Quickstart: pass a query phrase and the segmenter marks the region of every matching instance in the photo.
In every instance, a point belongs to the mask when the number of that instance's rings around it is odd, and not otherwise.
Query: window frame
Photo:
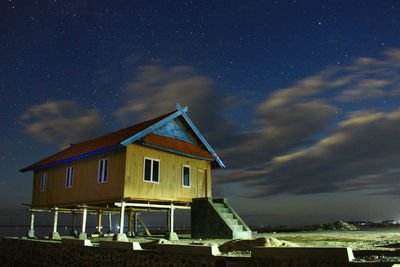
[[[188,188],[192,187],[191,186],[191,169],[190,165],[182,165],[182,186]],[[189,170],[188,185],[185,185],[185,172],[184,174],[185,168],[188,168]]]
[[[66,177],[65,188],[72,188],[73,186],[74,170],[74,166],[71,166],[66,168]],[[71,170],[69,171],[67,170]],[[72,170],[72,173],[71,171]]]
[[[107,158],[103,158],[98,161],[98,174],[97,183],[106,183],[108,180],[108,170],[109,168],[108,163],[109,159]],[[101,161],[103,163],[102,168],[101,174],[100,171],[100,165]],[[106,166],[106,168],[103,167]],[[105,163],[107,164],[104,164]]]
[[[147,157],[144,157],[143,164],[143,180],[144,182],[159,183],[160,181],[160,169],[161,165],[160,163],[160,159],[151,158]],[[146,170],[146,160],[150,160],[151,161],[150,170],[150,180],[146,180],[145,178]],[[154,177],[153,172],[154,161],[158,162],[158,180],[156,181],[154,181]]]
[[[42,191],[46,191],[47,189],[47,172],[42,172],[40,178],[40,189],[41,193]]]

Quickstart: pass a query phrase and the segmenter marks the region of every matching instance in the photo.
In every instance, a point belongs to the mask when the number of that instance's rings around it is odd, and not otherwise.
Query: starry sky
[[[226,169],[213,172],[213,196],[226,197],[250,225],[288,225],[320,223],[338,220],[363,220],[400,219],[400,171],[400,2],[396,0],[265,1],[23,1],[0,1],[0,225],[16,222],[15,214],[24,209],[20,203],[31,203],[32,172],[21,174],[18,170],[59,150],[64,146],[131,125],[174,110],[177,102],[190,108],[188,114],[226,165]]]

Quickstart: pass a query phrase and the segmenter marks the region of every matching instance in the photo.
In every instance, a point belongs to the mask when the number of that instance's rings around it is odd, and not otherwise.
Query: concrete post
[[[168,231],[170,232],[174,232],[174,204],[171,204],[171,206],[168,212],[169,222],[169,227]]]
[[[83,206],[82,211],[82,229],[80,234],[79,235],[79,239],[87,239],[86,228],[87,212],[87,207],[85,206]]]
[[[167,233],[166,233],[164,238],[165,238],[171,241],[179,240],[179,239],[177,235],[174,231],[174,204],[171,204],[167,214],[168,218],[168,229]]]
[[[31,211],[30,214],[31,212],[31,219],[30,228],[27,234],[27,237],[30,238],[35,238],[34,226],[34,222],[35,216],[34,212]]]
[[[128,241],[127,237],[123,232],[124,224],[124,220],[125,202],[123,201],[121,201],[120,218],[120,228],[118,233],[113,236],[113,240],[118,241]]]
[[[120,218],[120,225],[119,234],[123,234],[124,222],[124,217],[125,207],[125,203],[123,200],[121,203]]]
[[[60,236],[58,232],[57,231],[58,215],[58,208],[56,207],[52,210],[54,211],[53,224],[53,230],[49,237],[51,239],[60,239]]]

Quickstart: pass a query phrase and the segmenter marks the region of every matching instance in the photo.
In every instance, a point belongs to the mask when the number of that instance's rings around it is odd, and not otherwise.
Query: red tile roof
[[[85,156],[85,154],[89,154],[99,151],[104,152],[119,146],[121,142],[140,132],[176,112],[174,111],[153,119],[101,136],[82,142],[73,145],[65,149],[42,160],[20,170],[21,172],[25,172],[37,168],[55,165],[61,163],[77,159]],[[175,139],[153,134],[149,134],[144,137],[145,142],[151,145],[162,147],[173,150],[192,155],[212,159],[216,159],[209,152],[196,145]]]
[[[151,145],[168,149],[199,157],[207,158],[208,159],[215,160],[216,158],[210,153],[199,146],[191,143],[172,138],[151,133],[144,136],[143,141],[146,143]]]

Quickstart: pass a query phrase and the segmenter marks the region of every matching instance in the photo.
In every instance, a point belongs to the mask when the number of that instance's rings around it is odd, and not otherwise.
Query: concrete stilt
[[[72,214],[72,223],[71,228],[70,235],[76,237],[78,236],[78,234],[76,230],[76,214],[74,211]]]
[[[117,233],[113,236],[113,240],[118,241],[128,241],[128,240],[127,236],[123,233],[124,223],[124,218],[125,206],[125,202],[123,201],[121,201],[120,218],[120,225],[119,232]]]
[[[58,215],[58,208],[56,207],[52,210],[54,210],[53,225],[53,230],[49,237],[51,239],[61,239],[59,233],[57,231]]]
[[[82,209],[82,228],[81,233],[80,233],[78,238],[81,239],[87,239],[86,228],[87,212],[87,208],[85,205]]]
[[[171,203],[170,208],[167,213],[167,233],[165,234],[165,238],[171,241],[178,240],[179,240],[178,236],[177,235],[174,231],[174,204],[172,204]]]
[[[27,237],[30,238],[35,238],[34,223],[35,216],[34,212],[31,212],[31,219],[30,228],[27,234]]]

